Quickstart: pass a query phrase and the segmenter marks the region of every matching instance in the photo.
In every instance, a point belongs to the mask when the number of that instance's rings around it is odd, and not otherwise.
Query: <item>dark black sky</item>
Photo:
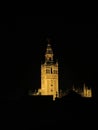
[[[78,24],[70,20],[70,23],[66,22],[67,18],[64,16],[18,16],[11,19],[8,24],[4,23],[0,25],[1,29],[1,33],[4,34],[3,42],[2,40],[3,45],[3,49],[2,58],[4,62],[3,63],[4,73],[3,73],[5,81],[3,83],[2,87],[4,92],[8,94],[9,96],[13,97],[14,95],[19,96],[25,93],[28,89],[33,88],[39,88],[40,86],[40,67],[41,59],[44,60],[44,54],[46,47],[47,43],[46,38],[50,38],[54,53],[57,58],[59,62],[60,84],[61,88],[64,88],[72,86],[73,82],[76,86],[81,86],[84,82],[89,86],[96,88],[97,58],[97,49],[95,43],[98,43],[98,39],[96,39],[96,28],[96,24]]]

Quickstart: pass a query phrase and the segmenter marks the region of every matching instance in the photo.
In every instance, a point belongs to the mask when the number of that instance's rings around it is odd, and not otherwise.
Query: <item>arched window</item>
[[[51,57],[49,57],[49,61],[51,61]]]

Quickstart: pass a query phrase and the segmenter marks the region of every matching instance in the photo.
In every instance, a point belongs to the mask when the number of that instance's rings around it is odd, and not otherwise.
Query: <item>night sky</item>
[[[44,55],[47,43],[47,38],[51,38],[51,43],[54,53],[55,57],[58,59],[59,65],[59,72],[60,86],[62,89],[66,89],[66,87],[70,88],[73,84],[78,87],[83,85],[84,82],[89,86],[93,88],[95,93],[97,85],[96,75],[97,71],[97,48],[95,44],[96,43],[98,43],[98,39],[96,37],[96,33],[98,30],[96,31],[96,24],[76,24],[72,22],[68,23],[66,21],[67,18],[63,16],[17,16],[13,18],[12,17],[8,24],[4,21],[0,26],[1,30],[1,38],[4,40],[1,40],[2,46],[1,50],[2,54],[1,58],[3,62],[1,63],[3,68],[3,70],[1,67],[2,75],[2,76],[4,80],[2,86],[1,84],[2,92],[1,90],[2,96],[2,97],[6,97],[12,99],[20,97],[24,95],[28,92],[28,90],[32,88],[35,89],[40,88],[40,69],[41,61],[44,61]]]

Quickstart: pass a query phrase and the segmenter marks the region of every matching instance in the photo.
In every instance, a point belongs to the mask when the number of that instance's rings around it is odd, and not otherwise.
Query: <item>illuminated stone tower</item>
[[[41,64],[41,95],[51,95],[53,96],[53,100],[55,100],[56,97],[59,97],[59,93],[58,80],[58,62],[55,62],[53,56],[53,51],[50,44],[48,43],[46,50],[45,56],[45,60],[44,64]]]

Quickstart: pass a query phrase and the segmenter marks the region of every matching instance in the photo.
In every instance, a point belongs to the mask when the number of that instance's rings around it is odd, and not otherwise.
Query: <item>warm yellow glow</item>
[[[91,98],[92,96],[92,89],[88,87],[87,87],[84,83],[83,88],[82,90],[78,88],[76,90],[74,86],[73,87],[72,89],[74,89],[72,90],[79,94],[83,97]]]
[[[46,65],[42,65],[41,68],[41,95],[53,95],[53,99],[56,99],[54,98],[58,97],[58,92],[59,94],[58,89],[58,66],[56,65],[52,65],[48,66]]]
[[[53,100],[55,100],[56,97],[59,97],[59,93],[58,82],[58,65],[57,61],[56,63],[54,63],[53,58],[53,52],[50,44],[48,44],[47,47],[45,57],[45,63],[41,65],[41,87],[40,91],[41,95],[51,95],[53,96]]]
[[[56,97],[59,97],[59,92],[58,79],[59,81],[58,76],[58,62],[54,62],[53,57],[53,52],[50,44],[48,44],[46,50],[45,56],[45,60],[44,64],[41,64],[41,87],[42,88],[38,89],[39,90],[31,95],[40,95],[53,96],[53,100],[55,100]]]
[[[86,97],[92,97],[92,92],[91,88],[88,88],[87,85],[86,87],[84,83],[83,94],[83,96]]]
[[[53,96],[53,100],[55,100],[56,97],[59,97],[60,98],[66,95],[68,93],[60,91],[59,93],[59,87],[58,83],[59,85],[58,66],[58,62],[54,62],[53,56],[53,52],[50,44],[48,44],[46,50],[45,56],[45,60],[44,64],[41,64],[41,87],[42,88],[38,89],[39,90],[31,95],[42,95]],[[92,96],[92,89],[87,87],[86,85],[85,87],[85,83],[82,89],[79,88],[75,88],[73,84],[73,89],[72,87],[73,91],[74,91],[79,94],[83,97],[87,97],[91,98]]]

